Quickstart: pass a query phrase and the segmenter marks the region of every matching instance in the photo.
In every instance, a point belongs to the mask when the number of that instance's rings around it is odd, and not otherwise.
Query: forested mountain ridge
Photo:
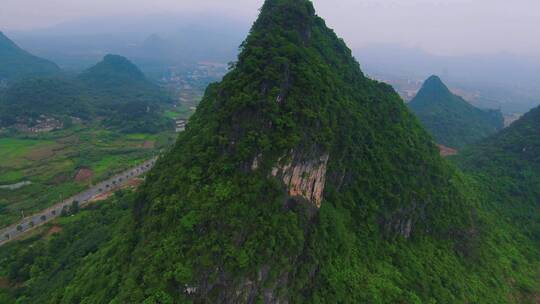
[[[78,76],[79,81],[93,90],[93,91],[124,95],[135,89],[134,96],[139,96],[143,90],[157,90],[157,86],[147,79],[140,69],[126,58],[118,55],[113,55],[109,54],[104,57],[102,61],[98,63],[94,66],[88,69]]]
[[[104,123],[128,132],[138,132],[144,129],[154,132],[168,124],[158,113],[160,104],[170,102],[171,98],[156,85],[149,81],[139,69],[124,57],[113,55],[106,55],[102,61],[76,77],[62,75],[45,77],[33,77],[16,82],[7,88],[0,97],[0,126],[9,127],[15,124],[33,126],[39,121],[50,118],[68,122],[73,118],[87,120],[104,117]]]
[[[463,151],[462,155],[456,158],[457,163],[467,172],[477,175],[479,179],[485,180],[483,184],[492,195],[492,201],[497,202],[497,207],[507,216],[511,216],[516,224],[524,230],[540,247],[540,173],[540,124],[540,107],[536,107],[510,126],[499,133]]]
[[[416,114],[426,128],[432,135],[437,143],[454,148],[460,149],[467,145],[474,143],[495,133],[504,127],[504,119],[501,112],[496,110],[488,110],[478,109],[460,97],[451,93],[449,89],[445,86],[439,77],[435,76],[431,76],[425,82],[421,89],[415,97],[409,104],[410,109]]]
[[[0,81],[4,80],[9,82],[26,77],[33,76],[41,76],[54,74],[60,72],[60,68],[54,63],[45,59],[40,58],[30,54],[19,47],[1,32],[0,33]]]
[[[91,238],[91,249],[68,240],[64,249],[51,245],[48,252],[61,251],[62,262],[46,254],[10,261],[14,271],[10,279],[27,283],[19,298],[39,303],[439,303],[521,303],[537,291],[534,280],[536,265],[505,231],[507,223],[495,222],[482,203],[483,198],[468,187],[469,179],[440,157],[433,141],[390,86],[366,78],[347,47],[315,12],[312,2],[305,0],[267,0],[242,47],[238,60],[221,82],[209,86],[199,107],[174,147],[161,158],[135,196],[119,198],[131,203],[132,213],[121,217],[121,224],[108,223],[104,239]],[[74,259],[68,252],[78,253]]]
[[[139,68],[126,58],[118,55],[108,55],[104,57],[102,61],[85,71],[77,77],[77,81],[84,87],[87,96],[91,97],[91,103],[95,106],[97,115],[106,117],[105,124],[127,132],[155,132],[167,128],[172,128],[172,124],[159,115],[160,107],[165,103],[171,103],[173,99],[160,88],[146,77]]]
[[[536,166],[540,164],[540,107],[537,107],[524,115],[507,128],[496,134],[486,139],[469,149],[465,150],[467,158],[474,157],[475,161],[471,161],[469,165],[474,168],[499,167],[505,165],[512,165],[512,163],[521,162]]]

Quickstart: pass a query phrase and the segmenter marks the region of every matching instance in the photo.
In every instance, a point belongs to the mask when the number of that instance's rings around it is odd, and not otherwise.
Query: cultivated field
[[[113,175],[151,157],[174,142],[175,134],[171,132],[165,132],[158,134],[122,134],[102,128],[97,125],[81,125],[65,130],[42,134],[22,134],[0,137],[0,185],[4,186],[25,182],[31,182],[16,190],[0,189],[0,227],[4,227],[26,215],[48,207],[52,204],[83,190],[90,185]]]

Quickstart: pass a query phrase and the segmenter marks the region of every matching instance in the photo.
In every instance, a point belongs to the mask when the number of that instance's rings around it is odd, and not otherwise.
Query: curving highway
[[[64,208],[69,208],[75,201],[79,202],[79,207],[84,207],[90,200],[103,193],[120,188],[133,179],[138,177],[149,171],[155,164],[157,157],[145,162],[138,166],[124,172],[116,175],[104,181],[99,183],[88,189],[53,206],[23,219],[17,223],[0,230],[0,247],[12,240],[16,239],[35,228],[48,222],[60,216]]]

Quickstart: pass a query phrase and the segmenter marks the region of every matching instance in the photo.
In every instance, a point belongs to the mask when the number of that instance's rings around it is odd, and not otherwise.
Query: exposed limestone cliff
[[[302,197],[315,204],[317,208],[320,208],[322,200],[325,185],[327,166],[329,155],[325,154],[319,157],[304,159],[296,153],[293,153],[292,161],[283,165],[279,165],[273,168],[272,175],[281,178],[287,187],[289,192],[289,195],[293,197]]]

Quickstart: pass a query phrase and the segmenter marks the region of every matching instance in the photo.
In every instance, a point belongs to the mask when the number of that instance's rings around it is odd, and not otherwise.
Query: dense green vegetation
[[[9,82],[31,76],[39,76],[55,74],[60,72],[59,66],[49,61],[32,55],[18,47],[18,46],[1,32],[0,33],[0,87],[2,80]]]
[[[532,110],[510,126],[499,133],[464,151],[455,160],[465,171],[475,175],[477,179],[481,180],[484,192],[491,194],[489,199],[500,214],[511,221],[523,231],[540,246],[540,157],[540,107]]]
[[[136,195],[116,199],[121,206],[131,206],[129,211],[103,210],[102,219],[114,214],[120,219],[118,224],[100,222],[95,213],[88,213],[102,225],[103,235],[66,233],[48,243],[37,239],[42,254],[30,253],[14,244],[0,271],[13,286],[4,293],[5,302],[40,303],[254,303],[263,302],[326,303],[532,303],[538,292],[538,250],[520,230],[492,210],[488,195],[478,190],[477,180],[464,175],[440,157],[431,139],[390,86],[366,78],[343,41],[316,16],[311,2],[306,0],[267,0],[242,49],[237,61],[222,82],[211,85],[184,133],[180,134],[175,147],[160,160]],[[304,164],[329,154],[323,202],[319,210],[313,202],[297,196],[291,197],[281,179],[272,175],[275,166]],[[79,230],[86,231],[94,224],[80,220]]]
[[[484,110],[476,108],[459,96],[452,94],[437,76],[431,76],[425,83],[414,99],[409,104],[410,109],[416,114],[426,128],[432,135],[437,143],[453,148],[460,149],[467,145],[474,143],[495,133],[504,127],[504,120],[500,111],[494,110]]]
[[[124,57],[116,55],[106,55],[101,62],[90,68],[78,76],[78,80],[88,89],[89,93],[97,97],[101,96],[118,98],[115,103],[127,102],[131,100],[144,101],[150,103],[168,102],[171,100],[159,90],[158,86],[149,81],[139,68]]]
[[[92,116],[88,100],[81,97],[81,87],[69,79],[54,76],[28,79],[18,82],[9,87],[0,98],[0,126],[11,126],[17,123],[25,123],[33,126],[42,115],[54,117],[65,120],[71,117],[76,117],[87,120]]]
[[[62,217],[56,221],[41,228],[25,239],[5,246],[0,251],[0,284],[0,303],[44,303],[57,300],[69,294],[69,291],[63,289],[74,276],[78,268],[82,266],[83,258],[92,254],[118,234],[113,228],[125,225],[130,226],[128,215],[130,205],[122,202],[129,201],[133,193],[121,191],[116,193],[114,197],[106,201],[95,204],[81,212],[67,217]],[[17,287],[7,288],[6,283]]]
[[[123,57],[112,55],[107,55],[102,62],[84,72],[76,78],[61,76],[34,78],[15,83],[8,88],[0,97],[0,126],[9,127],[19,123],[28,126],[35,126],[47,118],[53,118],[61,122],[65,125],[70,125],[74,118],[86,121],[98,119],[103,119],[104,125],[115,128],[126,133],[138,133],[143,132],[154,133],[173,128],[173,122],[162,115],[164,105],[170,102],[171,98],[156,85],[150,82],[137,67]]]

